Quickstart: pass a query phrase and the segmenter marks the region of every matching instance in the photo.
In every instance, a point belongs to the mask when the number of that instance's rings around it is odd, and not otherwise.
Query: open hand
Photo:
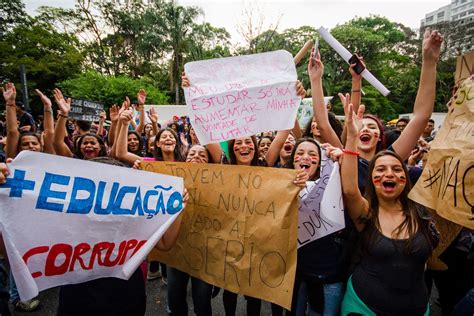
[[[38,89],[35,89],[35,93],[39,96],[43,104],[45,110],[51,110],[52,106],[52,104],[51,100]]]
[[[357,137],[362,126],[362,118],[365,111],[365,106],[362,104],[360,105],[357,113],[354,113],[353,106],[350,102],[350,95],[347,93],[345,97],[339,92],[339,96],[343,104],[345,116],[345,122],[347,129],[347,133],[348,135]]]
[[[109,108],[109,112],[110,120],[113,122],[117,122],[119,118],[119,108],[114,104]]]
[[[145,90],[144,89],[140,89],[137,95],[138,105],[141,106],[145,104],[146,98],[147,95]]]
[[[158,118],[159,118],[155,108],[152,106],[150,109],[149,114],[148,116],[151,122],[155,124],[156,123],[158,122]]]
[[[61,91],[57,88],[56,87],[53,91],[53,94],[56,102],[58,106],[60,111],[65,115],[68,115],[70,111],[71,105],[71,98],[69,98],[66,100],[65,100]]]
[[[7,105],[15,105],[16,93],[16,89],[14,84],[10,82],[9,82],[2,88],[3,96]]]

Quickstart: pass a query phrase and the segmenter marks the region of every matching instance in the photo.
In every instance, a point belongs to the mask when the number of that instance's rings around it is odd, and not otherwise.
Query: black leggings
[[[237,300],[238,294],[225,290],[224,289],[223,296],[223,302],[226,316],[235,316],[236,310]],[[259,299],[247,296],[244,296],[247,301],[247,316],[259,316],[261,308],[261,300]]]

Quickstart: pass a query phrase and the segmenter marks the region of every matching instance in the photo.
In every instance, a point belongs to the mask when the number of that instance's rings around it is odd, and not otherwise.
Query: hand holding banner
[[[293,127],[300,99],[296,94],[295,86],[297,78],[296,69],[291,54],[285,51],[276,51],[267,53],[216,59],[187,63],[184,68],[191,85],[184,89],[191,122],[199,139],[202,144],[214,143],[247,136],[266,131],[291,129]]]
[[[298,248],[299,248],[316,240],[345,228],[344,208],[342,196],[342,192],[339,168],[339,164],[326,156],[324,149],[321,156],[321,173],[320,177],[309,189],[309,191],[301,191],[298,221]]]

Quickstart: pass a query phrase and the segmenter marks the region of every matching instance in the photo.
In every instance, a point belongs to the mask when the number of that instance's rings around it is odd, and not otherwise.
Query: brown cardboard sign
[[[199,164],[172,162],[142,162],[142,170],[182,177],[190,196],[188,204],[184,211],[182,224],[177,243],[170,251],[151,254],[156,259],[202,280],[233,292],[239,293],[269,301],[290,309],[296,268],[298,208],[299,202],[297,196],[299,188],[293,184],[296,170],[211,164]]]

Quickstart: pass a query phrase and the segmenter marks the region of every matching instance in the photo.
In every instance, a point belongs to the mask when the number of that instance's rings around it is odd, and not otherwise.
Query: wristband
[[[46,109],[44,109],[44,113],[45,112],[53,113],[52,110]]]
[[[355,90],[352,90],[352,93],[359,92],[361,92],[361,90],[359,89]]]
[[[58,117],[62,117],[67,119],[68,117],[68,115],[65,115],[61,113],[58,113]]]
[[[345,149],[342,149],[342,152],[345,154],[356,156],[359,156],[360,155],[359,152],[356,152]]]

